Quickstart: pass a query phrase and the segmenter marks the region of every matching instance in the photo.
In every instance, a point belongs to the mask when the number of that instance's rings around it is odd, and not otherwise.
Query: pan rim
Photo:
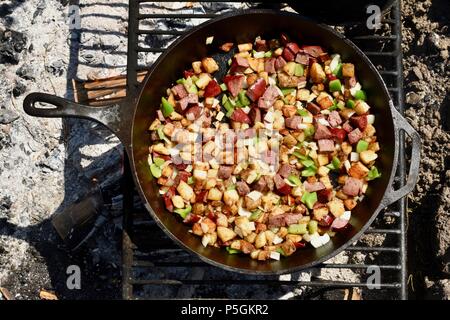
[[[396,123],[394,120],[393,110],[394,106],[385,82],[376,68],[367,56],[350,40],[329,26],[297,13],[267,9],[246,9],[223,14],[202,23],[194,27],[178,38],[160,55],[150,68],[135,97],[135,106],[132,118],[133,120],[131,125],[130,162],[134,180],[141,199],[145,200],[144,205],[147,210],[158,226],[164,231],[166,235],[178,245],[189,252],[194,254],[203,261],[209,264],[226,270],[249,275],[278,275],[296,272],[314,267],[334,257],[349,247],[353,242],[357,241],[372,224],[382,209],[384,209],[383,201],[394,180],[396,168],[395,165],[398,161],[398,151],[397,144],[399,137]],[[209,258],[195,251],[183,242],[169,230],[156,214],[147,199],[137,176],[133,147],[133,134],[134,130],[136,113],[144,91],[152,74],[171,51],[176,46],[197,31],[217,22],[238,16],[254,15],[261,14],[292,17],[316,24],[320,28],[342,41],[350,47],[361,57],[381,86],[380,94],[383,94],[389,102],[389,110],[394,131],[394,152],[388,181],[381,200],[369,219],[355,234],[343,244],[329,253],[320,258],[305,264],[274,270],[256,270],[231,266]]]

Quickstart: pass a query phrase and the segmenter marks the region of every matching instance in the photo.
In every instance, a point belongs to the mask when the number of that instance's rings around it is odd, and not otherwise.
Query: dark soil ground
[[[450,2],[445,0],[423,1],[403,0],[403,45],[406,104],[406,116],[422,137],[422,158],[420,176],[416,189],[409,197],[409,253],[411,297],[424,298],[450,298],[450,211],[450,150],[449,51],[450,40],[449,29]]]

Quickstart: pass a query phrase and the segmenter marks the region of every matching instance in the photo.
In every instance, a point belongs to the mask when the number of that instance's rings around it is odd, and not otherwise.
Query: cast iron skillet
[[[136,185],[145,206],[159,226],[178,244],[196,254],[203,260],[211,264],[229,270],[252,274],[278,274],[296,271],[316,265],[336,255],[356,240],[368,227],[382,209],[409,193],[413,188],[418,176],[420,140],[419,135],[395,109],[381,77],[367,57],[351,42],[325,25],[318,24],[296,14],[275,12],[268,10],[251,10],[236,12],[205,22],[177,40],[165,51],[153,65],[145,80],[139,95],[129,98],[123,102],[105,107],[94,107],[82,105],[51,95],[40,93],[32,93],[24,99],[24,110],[29,115],[43,117],[70,117],[91,119],[103,124],[113,131],[121,140],[130,159],[130,163]],[[350,229],[345,233],[339,233],[326,245],[317,249],[310,247],[297,251],[293,256],[276,261],[261,262],[252,260],[248,256],[230,255],[224,250],[202,246],[199,238],[188,233],[188,227],[166,210],[158,192],[158,187],[151,175],[147,162],[148,148],[150,143],[147,129],[156,116],[156,110],[165,91],[193,61],[214,53],[219,44],[230,42],[238,43],[252,41],[260,34],[263,38],[278,37],[283,31],[299,43],[321,45],[330,52],[340,53],[344,61],[354,62],[358,77],[369,97],[368,102],[377,118],[375,125],[381,148],[377,165],[383,176],[379,179],[372,181],[364,199],[353,211]],[[398,157],[399,131],[403,130],[412,138],[412,157],[408,180],[405,186],[397,190],[392,187]],[[214,36],[214,44],[206,47],[205,39],[210,36]],[[50,103],[54,108],[37,107],[36,102]],[[225,60],[226,57],[217,56],[217,59]]]

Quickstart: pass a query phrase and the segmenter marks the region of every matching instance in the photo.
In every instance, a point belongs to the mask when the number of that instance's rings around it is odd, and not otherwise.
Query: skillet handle
[[[26,96],[23,103],[24,111],[29,115],[37,117],[58,118],[70,117],[87,119],[95,121],[104,125],[117,135],[126,148],[129,148],[131,140],[131,121],[133,112],[129,109],[133,104],[130,100],[126,100],[109,105],[96,107],[80,104],[57,96],[44,93],[38,93],[34,92]],[[36,105],[37,102],[47,103],[53,106],[53,108],[43,108]]]
[[[385,207],[395,202],[404,197],[414,189],[419,176],[420,158],[421,139],[419,134],[397,110],[392,106],[391,110],[392,110],[394,121],[397,127],[396,130],[401,131],[401,130],[407,133],[411,139],[412,143],[412,149],[410,166],[407,180],[405,185],[395,191],[391,185],[390,189],[386,193],[384,198],[383,203]],[[395,147],[398,149],[398,146]]]

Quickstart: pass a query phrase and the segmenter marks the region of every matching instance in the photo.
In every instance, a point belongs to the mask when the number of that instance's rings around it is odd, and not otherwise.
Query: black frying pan
[[[395,109],[381,77],[367,57],[351,42],[325,25],[320,25],[296,14],[275,12],[268,10],[252,10],[233,13],[205,22],[177,40],[165,51],[153,65],[145,80],[139,96],[131,97],[120,103],[104,107],[92,107],[79,104],[51,95],[40,93],[31,93],[24,101],[24,111],[30,115],[44,117],[71,117],[91,119],[105,125],[119,137],[128,153],[135,182],[143,202],[153,218],[168,236],[183,247],[198,255],[204,261],[228,270],[256,274],[278,274],[296,271],[316,265],[336,255],[356,240],[368,227],[382,209],[409,193],[413,188],[418,176],[420,140],[419,135]],[[358,78],[368,95],[368,102],[377,118],[375,125],[381,148],[377,165],[383,176],[379,179],[372,181],[362,202],[354,209],[350,223],[352,227],[345,233],[339,233],[326,245],[317,249],[310,247],[297,251],[294,255],[280,260],[263,262],[252,260],[248,256],[230,255],[224,250],[202,246],[199,238],[188,233],[188,227],[167,211],[158,192],[158,187],[150,173],[147,161],[149,142],[147,129],[156,116],[156,111],[166,90],[192,62],[208,55],[218,54],[215,48],[220,44],[227,42],[239,43],[253,41],[256,36],[260,35],[264,38],[278,37],[284,31],[300,44],[321,45],[330,52],[340,53],[344,61],[354,62]],[[397,165],[400,130],[404,130],[412,139],[412,158],[408,181],[404,187],[394,191],[392,186]],[[35,102],[44,102],[53,105],[53,109],[39,108]],[[206,46],[205,39],[210,36],[214,36],[214,45]]]

